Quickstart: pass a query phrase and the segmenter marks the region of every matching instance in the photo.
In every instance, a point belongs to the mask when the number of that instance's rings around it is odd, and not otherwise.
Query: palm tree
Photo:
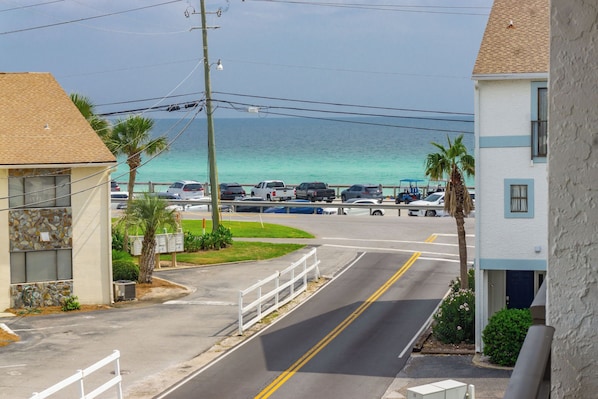
[[[110,134],[110,125],[109,121],[95,114],[95,106],[88,97],[75,93],[71,93],[70,97],[73,102],[78,109],[85,118],[103,141],[106,141],[106,139]]]
[[[430,143],[440,151],[437,153],[428,154],[425,164],[425,174],[435,180],[441,180],[446,176],[448,180],[446,188],[444,207],[445,211],[456,219],[458,237],[460,264],[460,272],[461,288],[465,289],[469,288],[468,279],[466,237],[464,224],[465,224],[464,216],[469,214],[473,208],[473,203],[465,185],[464,178],[464,174],[468,177],[474,175],[475,171],[475,161],[473,157],[467,153],[467,147],[462,143],[463,135],[459,135],[453,142],[447,135],[448,147],[446,148],[440,144],[434,142]]]
[[[126,162],[129,167],[128,191],[129,197],[127,205],[131,207],[137,170],[142,165],[142,154],[146,154],[152,156],[168,149],[168,144],[166,136],[162,136],[155,138],[151,138],[150,132],[154,124],[153,120],[139,115],[122,119],[117,120],[109,137],[105,138],[105,143],[115,156],[124,155],[127,157]],[[125,227],[124,249],[128,251],[128,229]]]
[[[123,217],[125,221],[125,226],[133,224],[140,227],[144,235],[141,254],[139,264],[140,270],[138,283],[152,283],[152,277],[155,263],[156,237],[157,232],[164,227],[169,227],[174,228],[178,227],[175,214],[175,210],[166,210],[167,202],[155,196],[151,196],[146,193],[141,198],[133,200],[127,208]]]

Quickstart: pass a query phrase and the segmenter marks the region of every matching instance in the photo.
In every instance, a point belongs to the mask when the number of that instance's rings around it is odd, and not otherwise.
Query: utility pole
[[[210,67],[208,55],[208,41],[205,4],[205,0],[200,0],[203,47],[204,66],[205,92],[206,102],[205,106],[207,118],[208,148],[209,173],[212,217],[212,231],[216,231],[220,224],[220,218],[218,202],[219,192],[218,177],[216,161],[216,147],[215,140],[211,98]]]

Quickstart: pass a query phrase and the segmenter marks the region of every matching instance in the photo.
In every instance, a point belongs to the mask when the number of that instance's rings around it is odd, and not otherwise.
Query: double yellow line
[[[258,394],[254,399],[264,399],[268,398],[282,386],[287,381],[330,343],[335,338],[343,331],[363,313],[401,277],[415,262],[422,253],[416,252],[411,257],[399,270],[374,293],[353,312],[336,327],[314,346]]]

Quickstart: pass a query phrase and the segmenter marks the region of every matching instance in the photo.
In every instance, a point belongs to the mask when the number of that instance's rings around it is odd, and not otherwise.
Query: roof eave
[[[532,73],[518,73],[496,74],[472,74],[472,80],[527,80],[547,80],[549,75],[548,72],[536,72]]]

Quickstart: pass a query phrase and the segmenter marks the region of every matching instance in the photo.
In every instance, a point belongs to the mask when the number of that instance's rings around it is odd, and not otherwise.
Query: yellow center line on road
[[[375,292],[336,327],[285,371],[279,375],[276,379],[260,392],[254,399],[267,399],[297,372],[322,350],[335,338],[363,313],[401,277],[415,262],[420,256],[422,252],[415,252],[407,262],[389,279]]]
[[[429,243],[433,243],[436,239],[438,236],[437,234],[433,234],[429,236],[424,242]]]

